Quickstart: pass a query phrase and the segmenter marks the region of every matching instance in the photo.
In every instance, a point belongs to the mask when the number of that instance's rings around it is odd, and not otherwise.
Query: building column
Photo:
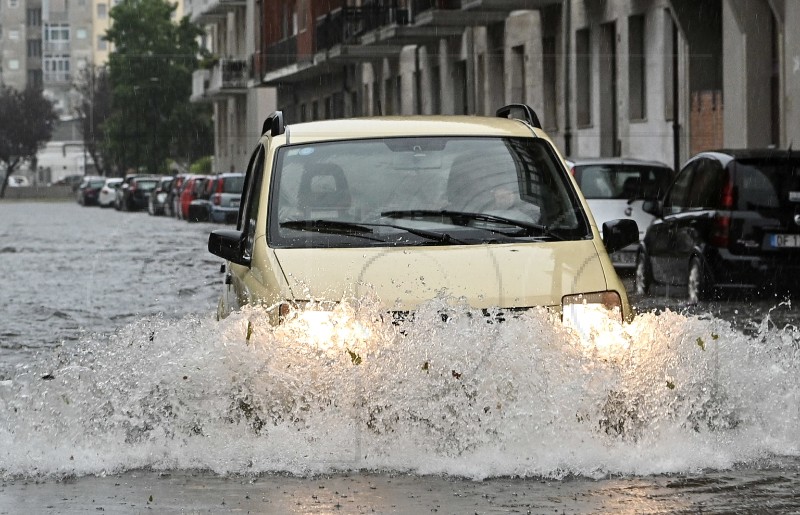
[[[765,147],[775,142],[773,128],[773,102],[778,102],[777,89],[772,89],[773,71],[774,17],[766,0],[724,0],[723,5],[723,85],[725,108],[723,117],[724,123],[724,146],[729,147]]]

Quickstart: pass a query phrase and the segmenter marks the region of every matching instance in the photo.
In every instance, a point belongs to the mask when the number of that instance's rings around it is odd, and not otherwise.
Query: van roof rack
[[[265,120],[262,127],[262,136],[269,131],[271,136],[276,136],[284,133],[285,131],[284,119],[282,111],[275,111],[268,116]]]
[[[518,119],[523,121],[538,129],[542,129],[542,127],[538,117],[534,110],[526,104],[517,103],[515,104],[510,104],[500,108],[496,112],[497,117],[512,119]]]

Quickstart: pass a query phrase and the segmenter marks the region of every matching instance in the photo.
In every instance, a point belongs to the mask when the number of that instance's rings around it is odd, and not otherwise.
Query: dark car
[[[76,198],[78,203],[83,206],[87,206],[98,205],[98,199],[100,191],[105,184],[105,177],[86,177],[80,184],[76,192]]]
[[[148,212],[151,216],[163,215],[166,214],[166,208],[168,196],[174,179],[172,176],[164,176],[159,179],[156,187],[151,192],[149,197],[147,206]]]
[[[130,183],[133,179],[142,176],[139,174],[133,173],[129,173],[124,176],[121,184],[116,190],[115,198],[114,202],[114,206],[116,210],[123,210],[125,207],[123,203]]]
[[[151,192],[159,185],[159,177],[145,176],[140,176],[131,179],[124,191],[123,197],[121,201],[122,210],[127,211],[137,211],[147,208]]]
[[[651,284],[686,286],[690,303],[704,300],[725,292],[742,293],[792,291],[800,287],[800,152],[774,149],[755,150],[724,150],[699,153],[686,163],[662,199],[645,203],[644,209],[657,217],[647,230],[638,254],[635,283],[637,292],[647,293]]]

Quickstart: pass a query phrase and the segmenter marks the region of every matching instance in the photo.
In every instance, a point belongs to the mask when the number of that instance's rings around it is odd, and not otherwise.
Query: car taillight
[[[223,191],[224,181],[220,179],[220,180],[217,181],[216,188],[217,193],[223,193]]]
[[[212,202],[213,204],[218,206],[221,205],[221,193],[215,193],[212,198]]]
[[[711,239],[711,243],[717,247],[728,247],[730,240],[729,238],[731,222],[730,211],[735,206],[735,192],[733,182],[729,174],[730,173],[726,173],[725,178],[725,183],[722,189],[720,201],[720,208],[723,212],[717,212],[714,217]]]
[[[735,203],[734,194],[735,194],[733,182],[728,173],[727,175],[726,173],[725,184],[722,190],[721,197],[721,205],[722,209],[729,210],[733,209]]]

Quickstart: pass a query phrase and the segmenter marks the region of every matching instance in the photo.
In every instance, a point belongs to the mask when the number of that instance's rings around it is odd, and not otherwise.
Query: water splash
[[[264,312],[249,308],[220,322],[191,316],[180,319],[144,318],[109,336],[94,335],[64,345],[48,357],[18,367],[12,379],[0,382],[0,472],[6,476],[106,474],[144,467],[156,469],[206,469],[221,473],[287,472],[301,475],[350,470],[408,471],[480,478],[511,475],[552,477],[683,472],[707,468],[723,469],[765,458],[800,454],[800,334],[796,328],[764,324],[757,334],[745,335],[717,317],[686,316],[670,311],[640,314],[632,324],[600,327],[588,342],[543,311],[531,311],[494,322],[499,313],[487,314],[439,299],[422,306],[411,321],[390,320],[370,301],[341,303],[325,332],[312,337],[309,319],[300,317],[278,328],[267,325]]]

